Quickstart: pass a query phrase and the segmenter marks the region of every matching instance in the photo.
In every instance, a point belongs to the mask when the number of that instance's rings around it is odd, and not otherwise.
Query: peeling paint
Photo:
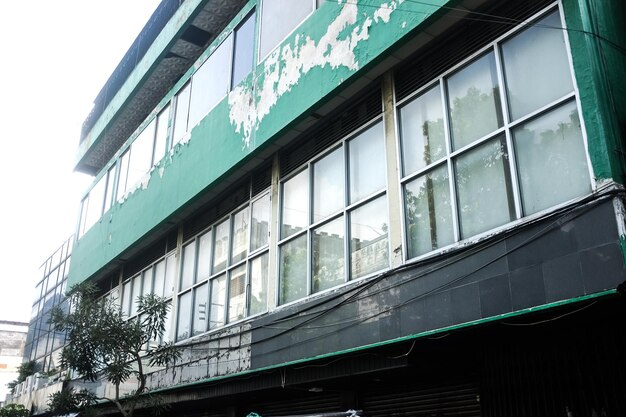
[[[251,85],[241,85],[232,90],[228,97],[230,123],[235,126],[235,132],[243,136],[243,148],[249,148],[251,144],[251,136],[281,97],[290,91],[304,75],[316,67],[323,68],[329,65],[333,70],[343,66],[353,72],[361,68],[355,54],[355,49],[359,43],[369,39],[369,31],[372,25],[379,22],[388,23],[391,15],[402,0],[382,4],[374,13],[374,18],[367,16],[361,24],[357,24],[359,6],[353,3],[345,3],[337,17],[328,25],[328,29],[317,42],[309,36],[296,35],[294,41],[276,49],[264,62],[260,85],[256,89]],[[343,3],[339,0],[338,5]]]

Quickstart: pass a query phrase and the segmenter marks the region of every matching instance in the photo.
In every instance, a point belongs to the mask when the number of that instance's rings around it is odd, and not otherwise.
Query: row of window
[[[82,236],[117,201],[123,199],[164,156],[168,149],[185,138],[196,124],[205,117],[220,100],[249,74],[254,66],[255,56],[264,57],[307,16],[312,12],[316,4],[314,0],[262,0],[261,5],[259,44],[259,55],[255,53],[257,14],[254,8],[239,24],[215,49],[174,97],[172,105],[168,103],[143,129],[128,148],[100,179],[81,203],[81,215],[79,220],[78,237]]]
[[[273,220],[269,192],[262,193],[181,245],[179,268],[171,267],[175,258],[173,253],[123,284],[122,309],[130,317],[136,314],[135,295],[153,291],[173,299],[175,315],[172,321],[176,340],[182,340],[268,310],[268,288],[276,288],[276,304],[284,305],[353,280],[368,276],[389,268],[389,230],[403,228],[405,260],[414,259],[591,192],[592,187],[565,41],[562,32],[545,28],[560,26],[559,13],[553,10],[535,23],[489,45],[477,54],[433,80],[397,104],[400,176],[388,175],[389,158],[382,121],[379,116],[280,180],[279,218]],[[387,197],[390,186],[399,187],[402,193],[401,207]],[[402,211],[403,224],[390,224],[390,210]],[[276,247],[269,247],[270,224],[277,225]],[[271,257],[276,261],[276,277],[268,276]]]

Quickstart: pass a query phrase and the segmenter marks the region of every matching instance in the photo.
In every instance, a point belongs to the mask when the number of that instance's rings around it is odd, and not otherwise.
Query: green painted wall
[[[415,29],[438,11],[437,7],[405,2],[398,8],[399,3],[394,0],[379,8],[380,1],[362,2],[327,2],[307,19],[285,42],[257,66],[249,78],[222,100],[218,106],[193,129],[191,137],[187,143],[177,145],[170,156],[165,158],[150,174],[149,182],[145,183],[124,201],[111,208],[74,246],[68,285],[72,285],[87,279],[117,257],[147,234],[165,222],[172,214],[210,188],[222,177],[236,168],[300,119],[314,106],[328,98],[345,81],[365,71],[365,67],[378,59],[400,39]]]
[[[622,130],[626,123],[626,79],[623,72],[626,67],[626,3],[621,1],[565,0],[563,3],[576,79],[579,89],[582,112],[588,139],[589,153],[596,179],[601,180],[612,179],[623,184],[625,168],[625,153]]]
[[[358,2],[328,1],[305,21],[285,42],[257,66],[245,82],[236,88],[192,130],[190,141],[179,145],[152,171],[148,182],[121,203],[114,206],[74,246],[69,279],[71,285],[87,279],[163,223],[181,208],[212,188],[219,180],[253,156],[308,114],[311,109],[331,98],[343,83],[355,79],[397,46],[398,42],[419,31],[440,8],[413,2],[390,1],[380,8],[380,1]],[[568,31],[593,170],[597,179],[623,181],[624,166],[620,124],[626,120],[626,83],[620,74],[626,66],[625,55],[580,30],[599,30],[604,37],[623,43],[625,27],[623,13],[617,16],[626,6],[588,0],[563,0],[568,27],[575,30]],[[437,1],[443,5],[455,5],[455,1]]]

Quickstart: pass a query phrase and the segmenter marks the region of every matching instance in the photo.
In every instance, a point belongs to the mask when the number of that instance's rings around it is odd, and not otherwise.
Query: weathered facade
[[[172,312],[166,337],[184,348],[183,361],[151,373],[148,384],[171,404],[171,415],[244,416],[253,412],[266,416],[361,412],[366,415],[617,416],[626,412],[624,300],[620,293],[625,280],[624,137],[626,122],[626,4],[585,0],[542,1],[371,1],[257,0],[230,2],[215,0],[163,1],[105,87],[84,127],[75,168],[96,174],[93,186],[85,195],[67,278],[69,285],[91,279],[132,319],[137,313],[135,296],[153,292],[171,299]],[[50,367],[55,349],[37,348],[50,334],[41,331],[30,338],[31,357]]]

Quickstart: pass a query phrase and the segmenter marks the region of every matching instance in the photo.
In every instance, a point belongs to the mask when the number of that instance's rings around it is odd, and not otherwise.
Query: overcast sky
[[[159,0],[30,0],[2,2],[0,6],[0,73],[1,77],[0,120],[0,139],[3,147],[0,162],[0,320],[29,321],[35,282],[41,278],[40,265],[75,230],[79,201],[91,178],[73,171],[81,125],[92,107],[95,97],[158,4]]]

